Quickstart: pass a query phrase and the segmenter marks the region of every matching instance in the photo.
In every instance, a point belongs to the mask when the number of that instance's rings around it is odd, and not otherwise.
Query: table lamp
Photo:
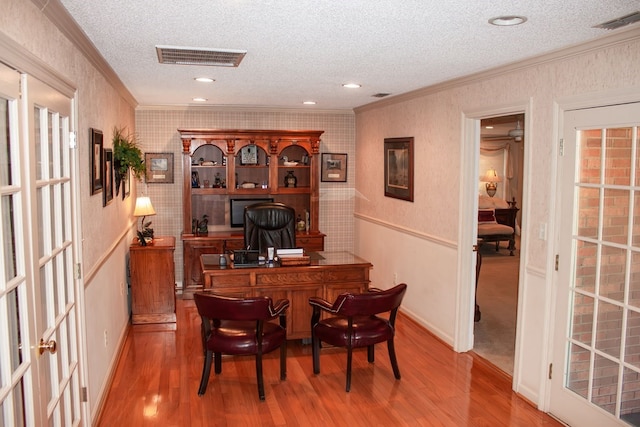
[[[144,221],[146,216],[151,216],[156,214],[149,197],[141,196],[136,199],[136,203],[133,215],[136,217],[142,217],[141,228],[138,232],[138,238],[142,246],[146,246],[147,240],[145,234],[145,228]],[[152,237],[152,235],[148,237]]]
[[[486,191],[488,196],[493,198],[496,193],[497,189],[497,183],[502,181],[500,177],[497,175],[497,171],[493,168],[487,170],[485,175],[482,179],[483,182],[486,182]]]

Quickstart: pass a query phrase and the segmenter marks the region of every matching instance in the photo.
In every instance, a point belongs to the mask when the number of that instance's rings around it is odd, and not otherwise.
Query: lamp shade
[[[133,215],[137,217],[155,215],[156,213],[152,205],[150,198],[145,196],[137,197],[135,207]]]
[[[502,180],[498,175],[496,170],[492,168],[487,170],[486,174],[482,177],[481,181],[484,182],[501,182]]]

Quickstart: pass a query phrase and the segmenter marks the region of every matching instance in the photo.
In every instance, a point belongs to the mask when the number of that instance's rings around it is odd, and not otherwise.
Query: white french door
[[[79,352],[77,326],[76,282],[74,276],[74,226],[72,218],[74,187],[69,139],[71,122],[72,100],[39,81],[0,64],[0,189],[2,214],[0,272],[4,280],[0,284],[0,383],[0,426],[68,426],[81,425]]]
[[[564,114],[564,154],[560,160],[560,204],[561,219],[558,229],[559,264],[557,277],[557,302],[551,387],[550,412],[571,426],[640,425],[640,103],[571,111]]]

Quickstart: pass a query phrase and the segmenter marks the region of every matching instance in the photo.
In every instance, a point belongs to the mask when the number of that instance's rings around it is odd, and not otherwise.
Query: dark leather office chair
[[[201,380],[198,392],[200,396],[204,395],[209,379],[212,357],[215,363],[215,374],[221,374],[221,354],[238,355],[255,355],[259,399],[264,401],[265,397],[262,368],[262,356],[280,347],[280,380],[286,380],[286,311],[289,306],[289,300],[284,299],[276,301],[275,305],[270,297],[236,298],[228,297],[207,293],[195,293],[194,297],[197,308],[202,320],[202,341],[205,358]],[[269,321],[279,317],[279,324]]]
[[[325,342],[333,346],[347,347],[347,355],[346,391],[350,392],[352,357],[352,349],[366,346],[369,364],[374,362],[374,344],[386,341],[389,355],[395,378],[401,379],[394,348],[395,322],[398,309],[408,286],[403,283],[388,290],[370,289],[368,293],[359,294],[343,293],[332,303],[318,297],[309,297],[309,302],[313,309],[311,324],[312,332],[313,369],[315,374],[320,374],[320,366],[319,355],[321,342]],[[323,311],[334,316],[319,320]],[[387,318],[377,314],[389,313]]]
[[[295,233],[296,226],[295,221],[295,211],[292,207],[276,202],[262,202],[245,207],[244,216],[244,243],[246,248],[255,249],[262,253],[266,252],[266,247],[283,248],[296,248]]]

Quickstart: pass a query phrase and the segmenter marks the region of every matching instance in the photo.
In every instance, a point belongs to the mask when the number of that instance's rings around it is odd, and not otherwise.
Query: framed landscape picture
[[[174,183],[174,162],[173,153],[145,153],[146,177],[146,183]]]
[[[414,141],[413,137],[405,137],[401,138],[384,138],[384,186],[385,196],[396,198],[413,202],[414,192],[414,154],[413,145]]]
[[[343,153],[322,153],[321,158],[321,182],[347,182],[347,154]]]

